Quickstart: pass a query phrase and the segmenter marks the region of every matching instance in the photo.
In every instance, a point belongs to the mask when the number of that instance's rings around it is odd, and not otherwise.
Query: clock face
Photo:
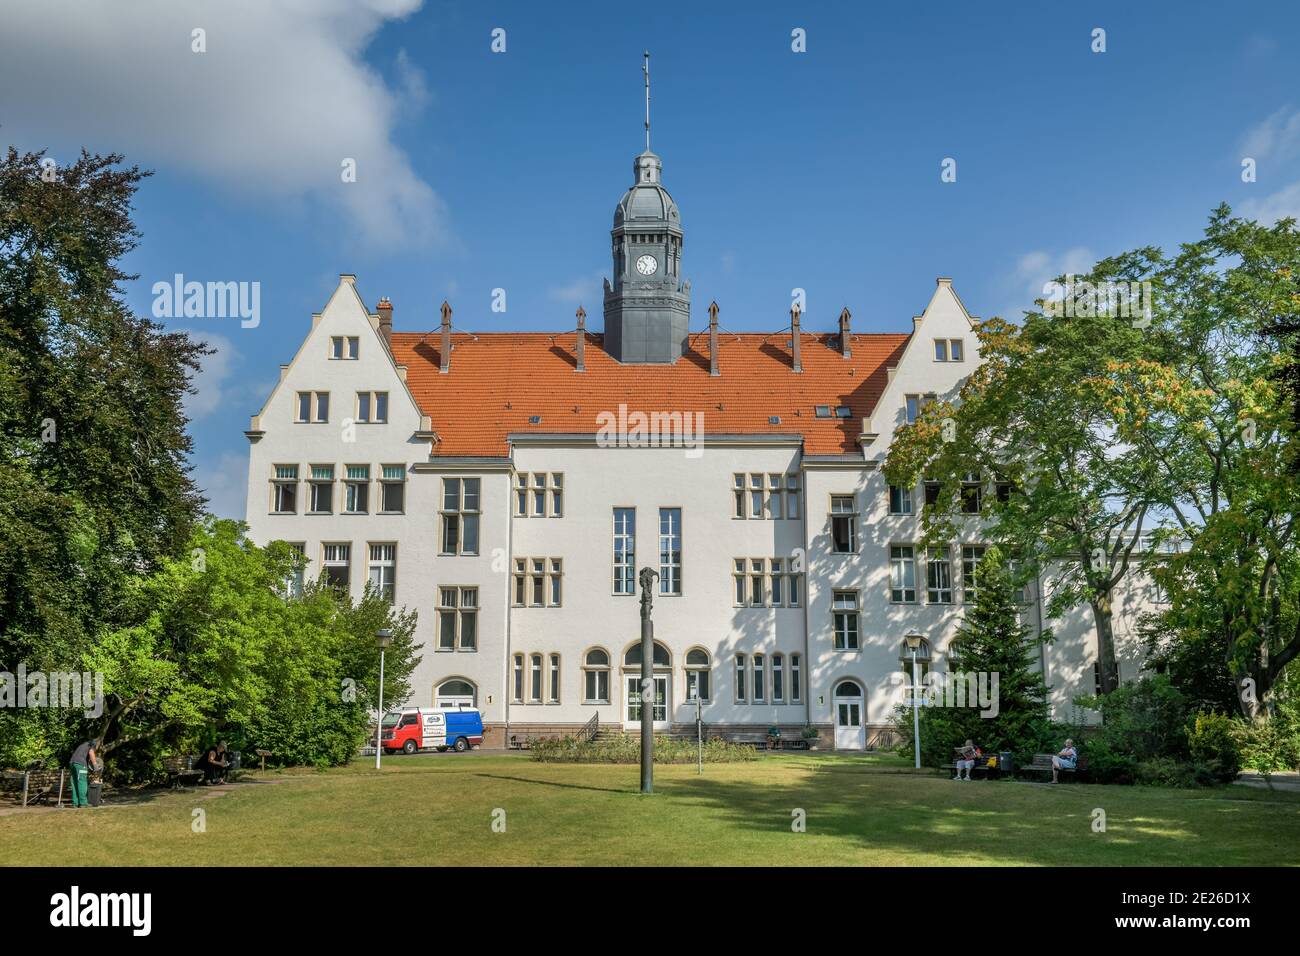
[[[654,274],[657,270],[658,263],[655,257],[651,255],[642,255],[636,261],[636,267],[639,273],[648,276]]]

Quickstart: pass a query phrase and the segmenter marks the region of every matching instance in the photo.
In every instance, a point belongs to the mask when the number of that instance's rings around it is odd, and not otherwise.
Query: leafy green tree
[[[952,761],[954,748],[970,738],[987,753],[1010,751],[1021,756],[1042,750],[1052,739],[1046,688],[1039,665],[1038,652],[1042,639],[1020,620],[1020,608],[1011,579],[999,549],[991,547],[975,570],[976,598],[959,625],[948,655],[948,678],[961,674],[998,674],[997,715],[984,717],[978,707],[925,706],[920,715],[923,762],[934,767]],[[895,725],[911,750],[912,720],[910,708],[904,707],[896,714]]]

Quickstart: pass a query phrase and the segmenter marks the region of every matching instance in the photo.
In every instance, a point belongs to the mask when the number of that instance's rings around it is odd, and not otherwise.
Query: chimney
[[[793,372],[802,373],[800,346],[800,308],[796,303],[790,310],[791,320]]]
[[[393,314],[391,300],[386,296],[381,298],[377,306],[377,312],[379,319],[379,331],[386,345],[391,346],[392,322]]]
[[[585,323],[586,313],[580,304],[576,312],[577,324],[576,351],[576,372],[585,372]]]
[[[450,370],[451,335],[451,321],[452,309],[445,299],[441,306],[440,374],[448,374]]]
[[[844,358],[848,358],[852,356],[851,345],[851,330],[850,326],[851,316],[849,309],[845,307],[839,317],[839,327],[840,349],[841,353]]]
[[[718,318],[719,308],[715,300],[708,306],[709,322],[710,376],[719,376],[718,335]]]

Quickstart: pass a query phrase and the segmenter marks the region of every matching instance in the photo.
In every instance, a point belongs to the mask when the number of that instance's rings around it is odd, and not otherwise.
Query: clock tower
[[[634,182],[616,207],[612,232],[613,281],[606,280],[604,296],[605,350],[622,363],[673,363],[684,353],[689,333],[690,311],[690,283],[681,279],[680,267],[683,236],[678,207],[661,182],[662,165],[658,156],[649,150],[649,89],[647,53],[646,57],[647,149],[634,160]]]

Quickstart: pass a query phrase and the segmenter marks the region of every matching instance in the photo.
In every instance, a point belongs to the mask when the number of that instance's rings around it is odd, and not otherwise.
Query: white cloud
[[[1242,217],[1259,221],[1269,226],[1281,218],[1292,218],[1300,220],[1300,182],[1295,182],[1284,188],[1259,200],[1252,199],[1241,202],[1235,212]]]
[[[1240,142],[1241,158],[1250,157],[1262,164],[1270,161],[1279,164],[1300,155],[1300,110],[1293,110],[1288,105],[1278,110],[1261,122],[1250,128]]]
[[[244,520],[247,502],[248,457],[244,455],[226,452],[221,454],[214,464],[199,463],[194,469],[193,477],[208,501],[207,510],[219,517]]]
[[[397,61],[398,89],[392,89],[361,59],[366,46],[386,21],[404,18],[419,8],[423,0],[241,0],[196,4],[159,0],[43,0],[39,3],[7,3],[0,38],[0,111],[10,141],[125,153],[129,161],[186,171],[256,200],[321,201],[340,210],[364,240],[382,246],[439,239],[447,232],[444,204],[392,140],[398,115],[428,100],[422,72],[402,55]],[[192,30],[206,30],[206,52],[192,52]],[[343,160],[356,160],[357,182],[342,182]]]
[[[1004,286],[1014,301],[997,314],[1007,319],[1019,319],[1024,311],[1033,309],[1033,302],[1043,296],[1044,286],[1062,275],[1088,273],[1097,260],[1094,254],[1085,247],[1074,247],[1062,253],[1054,254],[1041,250],[1032,251],[1021,256],[1004,282]]]
[[[205,343],[215,351],[202,358],[200,368],[191,381],[196,393],[185,396],[183,403],[184,411],[192,423],[219,411],[223,413],[226,421],[237,421],[240,416],[256,414],[274,387],[274,382],[242,382],[232,380],[244,357],[230,339],[223,335],[199,329],[181,329],[193,339]]]
[[[603,301],[603,273],[599,272],[590,275],[576,278],[564,285],[553,287],[547,290],[547,298],[553,302],[575,306],[582,303],[584,307]]]

